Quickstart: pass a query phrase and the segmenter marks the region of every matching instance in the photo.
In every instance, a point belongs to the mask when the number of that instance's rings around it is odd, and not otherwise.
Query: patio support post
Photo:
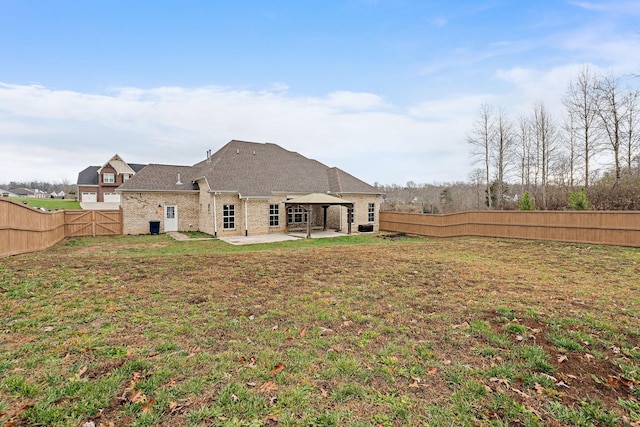
[[[312,211],[311,209],[312,205],[306,205],[307,213],[307,238],[310,238],[311,236],[311,227],[312,215]]]
[[[323,210],[323,231],[326,231],[327,225],[327,210],[329,206],[325,205],[322,206]]]
[[[352,223],[351,218],[353,214],[353,205],[347,207],[347,217],[348,229],[348,233],[346,234],[351,234],[352,227]]]

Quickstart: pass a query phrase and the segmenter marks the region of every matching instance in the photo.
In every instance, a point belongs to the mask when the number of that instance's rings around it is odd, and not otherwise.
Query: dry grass
[[[385,239],[378,237],[355,237],[322,242],[297,242],[248,248],[231,248],[218,241],[174,242],[162,236],[71,240],[47,252],[3,259],[0,268],[0,425],[164,425],[295,426],[320,425],[637,425],[640,420],[640,363],[639,298],[640,252],[635,249],[487,239]]]

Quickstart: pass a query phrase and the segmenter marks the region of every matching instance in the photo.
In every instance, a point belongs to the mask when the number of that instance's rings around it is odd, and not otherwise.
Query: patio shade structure
[[[329,206],[338,205],[347,207],[347,218],[350,218],[353,211],[354,203],[329,194],[319,193],[311,193],[304,196],[293,198],[285,202],[285,206],[295,206],[293,205],[303,206],[307,211],[308,216],[307,221],[307,238],[311,238],[312,206],[321,206],[323,209],[324,218],[323,219],[323,227],[326,231],[326,225],[327,209]],[[348,234],[351,234],[351,222],[347,220],[348,228]]]

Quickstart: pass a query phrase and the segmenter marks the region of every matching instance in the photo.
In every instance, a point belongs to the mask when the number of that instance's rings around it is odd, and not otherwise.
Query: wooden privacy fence
[[[627,246],[640,247],[640,211],[470,211],[443,215],[388,212],[380,212],[380,230],[436,237],[480,236],[487,237],[513,238]]]
[[[0,257],[42,250],[51,247],[66,237],[122,235],[122,211],[84,211],[80,210],[49,212],[43,212],[6,199],[0,199]]]

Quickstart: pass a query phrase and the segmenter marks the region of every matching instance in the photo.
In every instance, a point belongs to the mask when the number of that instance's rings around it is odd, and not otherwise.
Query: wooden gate
[[[71,210],[65,212],[65,237],[103,236],[122,235],[123,230],[122,217],[122,210]]]

